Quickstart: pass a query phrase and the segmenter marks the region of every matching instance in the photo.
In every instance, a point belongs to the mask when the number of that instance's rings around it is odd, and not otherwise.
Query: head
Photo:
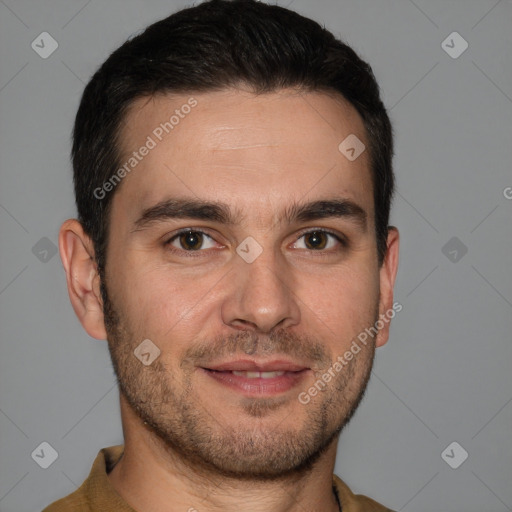
[[[358,337],[391,310],[398,257],[398,233],[388,225],[393,186],[391,126],[372,69],[351,49],[313,21],[280,7],[249,0],[213,0],[179,12],[154,24],[116,50],[98,70],[85,89],[76,118],[72,151],[78,220],[67,221],[61,229],[60,247],[74,309],[90,336],[107,339],[131,428],[145,429],[169,449],[204,469],[244,478],[273,478],[311,466],[333,442],[359,404],[369,377],[375,348],[388,341],[389,321],[367,340],[350,360],[339,361]],[[246,388],[248,377],[231,373],[244,370],[285,371],[285,378],[269,373],[266,392]],[[327,371],[332,378],[307,400],[299,400]],[[357,157],[345,150],[355,145]]]

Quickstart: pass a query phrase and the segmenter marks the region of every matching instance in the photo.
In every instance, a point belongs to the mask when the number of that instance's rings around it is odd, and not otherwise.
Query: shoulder
[[[352,493],[350,489],[337,475],[333,475],[334,484],[337,490],[342,507],[342,512],[393,512],[392,510],[382,505],[370,498],[366,496]]]
[[[54,502],[45,508],[42,512],[89,512],[91,511],[83,484],[81,487],[71,494]]]
[[[46,507],[42,512],[91,512],[99,509],[100,504],[106,503],[120,505],[120,499],[110,485],[108,481],[107,475],[123,453],[124,445],[119,445],[101,449],[95,459],[88,477],[78,489],[69,495],[58,500]],[[126,510],[126,508],[119,508],[119,510]]]

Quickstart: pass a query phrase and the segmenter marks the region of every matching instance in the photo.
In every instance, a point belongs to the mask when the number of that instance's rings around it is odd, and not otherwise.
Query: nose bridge
[[[268,248],[250,264],[241,264],[240,272],[244,273],[246,277],[246,283],[249,288],[245,293],[254,293],[259,296],[268,300],[273,297],[277,299],[279,295],[288,295],[289,291],[285,268],[278,254],[270,248]]]
[[[270,247],[262,248],[253,260],[246,260],[243,252],[238,251],[241,256],[236,261],[234,271],[234,284],[232,292],[223,305],[224,322],[238,328],[249,326],[254,329],[267,333],[277,326],[282,327],[288,327],[299,322],[300,318],[300,311],[293,292],[293,277],[287,270],[286,264],[279,252],[274,250]],[[250,251],[255,249],[249,240],[246,247],[242,242],[241,248]]]

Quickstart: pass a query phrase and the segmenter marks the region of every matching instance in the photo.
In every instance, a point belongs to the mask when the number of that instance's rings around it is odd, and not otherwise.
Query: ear
[[[68,292],[72,306],[79,320],[86,331],[91,337],[98,339],[106,339],[107,334],[104,326],[103,305],[100,290],[100,280],[95,259],[94,247],[92,241],[85,233],[80,223],[75,219],[69,219],[62,224],[59,234],[59,249],[61,258],[66,274]]]
[[[402,309],[401,304],[394,307],[393,300],[393,291],[398,268],[399,252],[399,233],[396,227],[388,226],[387,248],[384,260],[380,270],[380,289],[379,312],[379,319],[385,325],[379,331],[376,338],[376,347],[382,346],[388,341],[391,319],[396,315],[394,314]]]

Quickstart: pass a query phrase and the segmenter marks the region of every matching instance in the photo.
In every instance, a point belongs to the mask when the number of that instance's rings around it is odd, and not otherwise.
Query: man
[[[211,0],[159,21],[115,51],[87,84],[76,118],[72,153],[78,218],[64,222],[58,239],[72,305],[86,332],[96,339],[107,339],[120,390],[124,445],[101,449],[87,480],[75,493],[47,507],[46,511],[311,511],[389,511],[368,497],[354,494],[333,472],[339,434],[356,409],[366,389],[376,348],[386,343],[394,310],[393,289],[398,263],[398,231],[387,224],[393,187],[391,126],[370,67],[349,48],[316,23],[286,9],[249,0]]]

